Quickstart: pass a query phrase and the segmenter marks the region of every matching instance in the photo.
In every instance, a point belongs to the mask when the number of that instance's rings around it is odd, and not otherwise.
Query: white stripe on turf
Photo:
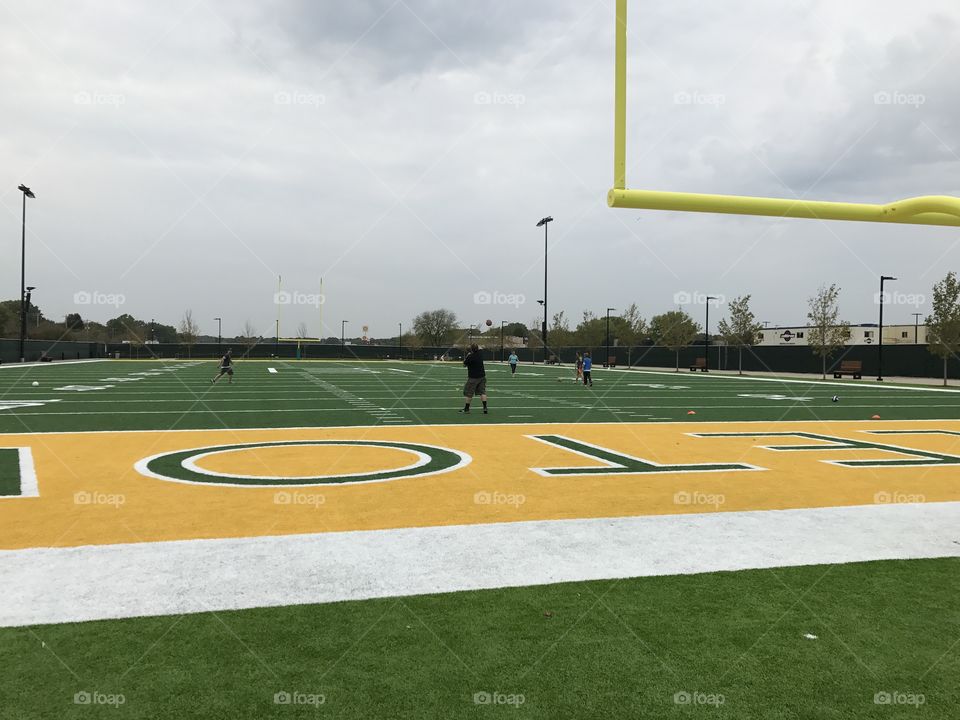
[[[4,602],[0,608],[0,627],[302,604],[599,579],[680,574],[827,563],[960,556],[960,502],[910,505],[885,505],[816,509],[550,521],[245,538],[0,551],[0,587],[4,587]]]

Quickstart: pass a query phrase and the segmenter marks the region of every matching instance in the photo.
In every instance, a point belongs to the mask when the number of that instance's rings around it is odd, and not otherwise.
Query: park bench
[[[839,367],[834,369],[834,379],[840,379],[844,375],[851,375],[855,379],[861,379],[862,375],[862,362],[858,360],[846,360],[841,362]]]

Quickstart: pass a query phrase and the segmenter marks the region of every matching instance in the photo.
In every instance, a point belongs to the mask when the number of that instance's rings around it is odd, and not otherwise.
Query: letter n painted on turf
[[[602,462],[602,467],[531,468],[532,471],[544,476],[576,476],[663,473],[718,472],[763,469],[753,465],[737,463],[721,463],[666,465],[624,454],[605,448],[558,435],[534,435],[529,438]]]
[[[19,448],[0,448],[0,500],[21,497],[35,497],[39,495],[38,486],[31,449],[24,447]]]

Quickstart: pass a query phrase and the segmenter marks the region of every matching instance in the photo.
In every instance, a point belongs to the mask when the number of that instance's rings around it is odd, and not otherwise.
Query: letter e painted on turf
[[[687,473],[759,470],[765,469],[753,465],[738,463],[715,463],[666,465],[624,454],[605,448],[558,435],[535,435],[527,437],[595,460],[603,464],[599,467],[531,468],[533,472],[543,476],[586,476],[661,473]]]
[[[17,448],[0,448],[0,501],[7,499],[39,496],[38,485],[31,448],[26,447]]]
[[[862,459],[838,459],[820,460],[827,464],[850,468],[868,467],[872,468],[893,467],[924,467],[960,465],[960,456],[924,450],[898,445],[863,441],[849,438],[797,431],[785,432],[735,432],[691,433],[695,437],[801,438],[799,439],[818,441],[819,444],[800,444],[764,445],[758,446],[771,451],[782,452],[809,452],[845,450],[882,451],[901,456],[892,458]]]

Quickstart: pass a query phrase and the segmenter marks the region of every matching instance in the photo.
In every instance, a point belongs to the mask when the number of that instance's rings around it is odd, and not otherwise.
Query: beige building
[[[758,345],[771,346],[808,345],[809,326],[782,326],[763,328]],[[883,331],[883,345],[927,344],[927,329],[925,325],[914,325],[885,325]],[[851,335],[847,342],[848,345],[876,345],[879,339],[878,328],[876,324],[851,325]]]

